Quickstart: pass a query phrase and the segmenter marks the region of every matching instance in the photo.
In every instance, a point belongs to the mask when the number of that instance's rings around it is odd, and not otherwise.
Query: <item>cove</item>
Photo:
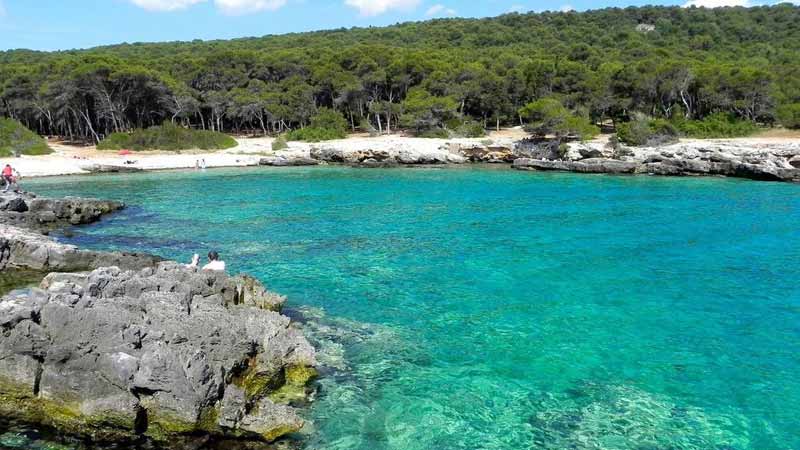
[[[523,173],[482,168],[372,170],[326,167],[174,172],[26,180],[26,188],[47,196],[78,195],[125,201],[130,208],[95,225],[75,229],[61,239],[87,248],[146,251],[187,262],[193,253],[218,249],[232,271],[253,273],[272,290],[285,294],[319,347],[321,361],[328,366],[302,441],[308,449],[528,449],[595,448],[618,449],[783,449],[800,447],[796,406],[800,401],[800,230],[800,185],[709,178],[695,179]]]

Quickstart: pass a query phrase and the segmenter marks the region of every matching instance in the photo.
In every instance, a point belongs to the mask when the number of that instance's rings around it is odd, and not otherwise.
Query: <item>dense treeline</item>
[[[13,117],[39,133],[96,141],[107,134],[171,122],[213,131],[275,133],[305,127],[322,107],[340,112],[350,128],[365,127],[385,132],[400,126],[420,132],[474,120],[489,128],[521,123],[525,106],[541,99],[556,100],[571,111],[598,123],[627,121],[635,114],[695,121],[720,112],[756,123],[798,125],[800,112],[800,7],[784,4],[770,7],[713,9],[666,7],[608,9],[579,13],[510,14],[491,19],[445,19],[380,28],[338,30],[226,41],[119,45],[86,50],[45,53],[21,50],[0,53],[0,106],[3,115]]]

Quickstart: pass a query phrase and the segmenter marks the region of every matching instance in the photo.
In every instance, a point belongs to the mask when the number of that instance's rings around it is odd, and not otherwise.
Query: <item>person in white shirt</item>
[[[224,261],[220,260],[219,254],[215,251],[208,252],[208,257],[209,263],[204,266],[201,270],[218,271],[226,271],[226,265]],[[187,267],[198,267],[200,258],[198,254],[195,254],[191,262]]]

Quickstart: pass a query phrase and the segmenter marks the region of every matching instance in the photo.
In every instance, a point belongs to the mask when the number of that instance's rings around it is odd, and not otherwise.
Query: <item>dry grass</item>
[[[770,138],[793,139],[800,139],[800,130],[793,130],[782,128],[772,128],[756,134],[754,137],[763,138]]]

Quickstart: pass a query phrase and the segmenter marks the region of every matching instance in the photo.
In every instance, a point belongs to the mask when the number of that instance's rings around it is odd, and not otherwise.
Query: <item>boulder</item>
[[[305,398],[308,383],[315,375],[315,355],[312,347],[286,317],[274,311],[283,298],[269,293],[256,280],[186,267],[176,263],[163,263],[138,271],[124,271],[115,267],[100,268],[89,273],[49,274],[39,288],[0,299],[0,413],[9,418],[51,426],[68,433],[100,439],[137,439],[140,435],[175,445],[182,437],[200,433],[270,440],[300,429],[304,423],[285,399]]]

